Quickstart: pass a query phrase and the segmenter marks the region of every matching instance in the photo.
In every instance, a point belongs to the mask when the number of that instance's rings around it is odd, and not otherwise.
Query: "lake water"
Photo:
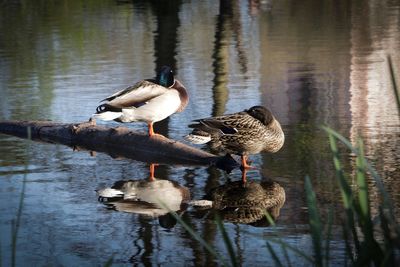
[[[252,164],[260,167],[248,173],[248,180],[260,184],[272,180],[285,190],[286,200],[280,209],[276,227],[225,220],[224,225],[231,239],[241,265],[267,266],[273,263],[266,244],[266,237],[277,237],[307,252],[311,251],[303,177],[310,175],[323,215],[331,207],[335,208],[334,222],[339,230],[343,214],[339,213],[341,203],[326,134],[318,126],[327,125],[335,129],[356,144],[358,137],[363,137],[367,154],[384,180],[398,209],[400,202],[400,121],[390,80],[387,55],[391,55],[399,82],[400,60],[400,2],[387,0],[355,1],[267,1],[45,1],[10,0],[0,2],[0,120],[50,120],[67,123],[86,121],[94,111],[100,100],[118,90],[141,79],[153,77],[160,66],[171,65],[177,77],[188,89],[191,101],[185,111],[156,124],[156,131],[180,142],[189,131],[187,126],[193,119],[239,111],[260,104],[269,107],[283,126],[286,137],[284,148],[276,154],[262,154],[251,156]],[[149,181],[149,163],[110,156],[102,153],[75,152],[69,147],[26,140],[0,134],[0,206],[1,260],[5,267],[11,264],[11,229],[15,222],[24,179],[25,191],[17,242],[16,257],[17,266],[102,266],[112,257],[115,265],[188,265],[210,266],[218,264],[216,260],[178,224],[166,216],[156,218],[118,210],[99,201],[95,190],[125,180]],[[192,199],[202,199],[210,190],[241,179],[240,169],[228,174],[213,167],[201,166],[159,165],[154,177],[171,181],[189,190]],[[205,240],[213,244],[223,255],[227,255],[222,237],[210,211],[190,207],[178,212]],[[332,245],[335,264],[343,261],[341,231],[335,231]],[[343,148],[342,155],[349,173],[355,169],[352,155]],[[379,194],[371,182],[372,211],[375,215]],[[135,123],[127,126],[138,131],[148,131],[144,123]],[[100,123],[114,128],[118,123]],[[301,265],[301,260],[292,255],[293,259]]]

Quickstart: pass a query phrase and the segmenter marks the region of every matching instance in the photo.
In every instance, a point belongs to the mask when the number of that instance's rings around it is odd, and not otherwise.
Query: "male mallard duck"
[[[157,78],[143,80],[102,100],[107,102],[97,107],[96,112],[93,117],[108,121],[113,120],[124,123],[129,122],[142,121],[148,123],[149,133],[150,136],[154,135],[153,123],[163,120],[176,112],[181,112],[187,106],[189,99],[186,89],[181,82],[174,78],[173,72],[170,67],[164,66],[157,74]]]
[[[145,215],[153,217],[158,217],[167,214],[170,210],[177,211],[184,209],[186,204],[190,199],[190,194],[189,189],[173,181],[159,179],[155,178],[153,173],[150,173],[150,179],[142,180],[124,180],[115,182],[113,186],[96,190],[100,201],[108,205],[112,206],[115,210]]]
[[[284,134],[279,123],[268,109],[262,106],[254,106],[249,109],[237,113],[195,120],[197,122],[188,126],[194,128],[191,134],[185,137],[187,141],[198,144],[211,143],[211,148],[217,151],[240,155],[243,169],[251,168],[247,163],[247,158],[249,154],[256,154],[264,151],[273,153],[278,151],[283,146],[284,140]]]

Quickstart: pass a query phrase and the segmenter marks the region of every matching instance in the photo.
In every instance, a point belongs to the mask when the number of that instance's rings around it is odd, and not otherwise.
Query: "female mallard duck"
[[[211,143],[211,148],[217,151],[240,155],[243,169],[251,168],[247,163],[247,158],[249,154],[256,154],[264,151],[273,153],[278,151],[283,146],[284,140],[284,134],[279,123],[268,109],[262,106],[254,106],[249,109],[237,113],[196,120],[197,123],[188,126],[194,128],[191,134],[185,137],[189,141],[198,144]]]
[[[260,224],[267,223],[265,215],[266,209],[275,221],[278,217],[281,209],[285,202],[285,189],[278,183],[268,179],[261,182],[250,181],[244,186],[241,181],[229,182],[223,185],[213,189],[207,194],[205,198],[211,200],[212,206],[214,209],[219,210],[224,220],[226,220],[234,223],[255,224]]]
[[[97,107],[96,112],[92,117],[107,121],[112,120],[125,123],[128,122],[142,121],[148,123],[149,133],[150,136],[154,135],[153,123],[163,120],[176,112],[181,112],[187,106],[189,99],[186,89],[181,82],[174,78],[173,72],[170,67],[164,66],[158,73],[156,79],[151,79],[143,80],[102,100],[107,102]]]

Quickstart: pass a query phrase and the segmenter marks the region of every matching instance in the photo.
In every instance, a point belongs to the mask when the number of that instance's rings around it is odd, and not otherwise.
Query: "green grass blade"
[[[394,207],[392,203],[393,203],[390,196],[387,192],[383,183],[383,182],[382,178],[378,175],[374,168],[367,162],[369,161],[365,161],[367,168],[374,180],[378,188],[383,199],[383,203],[382,205],[385,211],[384,213],[389,223],[395,232],[398,239],[400,245],[400,225],[397,223],[396,218],[394,214]]]
[[[351,263],[351,266],[354,266],[354,258],[352,250],[352,247],[349,240],[349,230],[347,225],[345,224],[342,225],[343,233],[343,237],[345,244],[345,266],[347,266],[348,259],[350,259]]]
[[[351,187],[350,187],[345,178],[343,169],[340,162],[339,156],[339,152],[337,146],[337,144],[335,138],[332,134],[328,134],[329,138],[331,150],[333,155],[333,159],[337,177],[339,180],[340,188],[345,209],[351,209],[353,204],[353,199]]]
[[[313,191],[310,179],[307,175],[305,178],[305,187],[308,209],[309,222],[311,233],[312,239],[313,241],[314,255],[316,262],[316,266],[323,266],[322,247],[322,226],[320,217],[317,206],[315,192]]]
[[[283,245],[281,245],[281,248],[283,252],[287,265],[285,265],[289,267],[293,266],[291,264],[287,250],[287,247]],[[274,220],[270,214],[266,209],[264,212],[264,214],[267,220],[271,227],[276,227],[275,221]],[[272,247],[269,247],[268,241],[267,243],[268,249],[270,252],[272,256],[274,252],[275,251],[271,251]],[[279,264],[282,264],[280,261],[279,260]],[[276,264],[278,264],[277,262],[276,262],[275,260]]]
[[[334,208],[330,207],[328,215],[328,225],[327,234],[325,242],[325,266],[329,266],[330,248],[331,235],[332,231],[333,217],[333,209]]]
[[[329,142],[330,140],[330,145],[333,156],[334,164],[335,166],[337,179],[339,180],[339,186],[342,196],[342,198],[346,213],[346,217],[347,227],[351,229],[355,246],[358,252],[360,246],[358,236],[355,225],[354,220],[354,199],[352,191],[350,186],[345,178],[343,169],[340,162],[339,156],[339,152],[337,147],[336,138],[331,132],[328,132]],[[325,129],[330,130],[329,127]]]
[[[383,206],[386,212],[385,213],[389,222],[392,227],[396,232],[397,235],[400,239],[400,227],[395,220],[394,209],[391,198],[387,192],[383,183],[383,181],[379,174],[375,170],[365,158],[364,162],[367,170],[373,178],[379,191],[383,198]],[[355,154],[358,155],[359,151],[355,148],[352,145],[346,138],[332,129],[322,125],[322,129],[326,131],[330,135],[331,135],[343,143],[347,147]]]
[[[220,261],[223,266],[228,266],[224,258],[222,258],[220,254],[197,233],[186,223],[185,223],[179,215],[175,212],[170,210],[165,204],[165,203],[159,200],[158,203],[161,207],[169,211],[172,216],[176,219],[178,223],[180,223],[185,230],[195,239],[211,254],[217,259]]]
[[[366,169],[364,153],[363,144],[360,138],[358,141],[358,154],[356,160],[356,165],[357,173],[356,173],[358,188],[358,217],[366,242],[372,242],[373,238],[373,228],[371,218],[369,200],[368,186],[366,178]]]
[[[358,220],[364,235],[364,241],[366,249],[362,252],[365,256],[365,258],[373,260],[376,266],[380,265],[384,257],[384,253],[378,243],[374,237],[374,231],[372,222],[371,218],[368,187],[366,175],[366,169],[364,151],[363,144],[361,138],[358,141],[358,149],[359,153],[357,156],[356,161],[358,192],[358,206],[357,204],[358,212]],[[361,254],[359,258],[363,257]]]
[[[187,224],[181,219],[179,215],[178,216],[175,212],[171,212],[172,216],[184,227],[186,231],[202,245],[205,249],[219,260],[224,266],[228,266],[225,260],[218,254],[214,248],[210,245],[199,235]]]
[[[349,140],[348,140],[340,134],[332,129],[326,126],[321,126],[323,130],[327,132],[329,134],[327,135],[332,135],[334,138],[339,140],[340,141],[347,147],[355,154],[359,154],[358,153],[357,149],[353,147]]]
[[[25,192],[26,184],[26,170],[25,171],[24,176],[22,184],[22,189],[20,195],[19,203],[15,222],[12,226],[12,232],[11,249],[12,247],[11,256],[11,266],[15,267],[16,263],[16,250],[18,234],[20,226],[20,222],[24,203]],[[25,165],[25,170],[26,168],[26,166]]]
[[[385,207],[390,209],[393,210],[393,208],[391,204],[392,202],[388,194],[385,189],[383,184],[382,179],[365,158],[364,163],[368,171],[374,179],[384,199],[384,203]],[[330,137],[331,135],[335,138],[340,141],[355,154],[358,155],[359,151],[355,148],[352,145],[347,139],[337,132],[330,128],[322,125],[322,129],[326,131]]]
[[[356,162],[356,167],[357,173],[356,173],[358,188],[358,200],[360,209],[360,213],[361,217],[364,221],[371,217],[370,216],[369,197],[368,190],[368,186],[366,180],[365,174],[366,174],[365,166],[363,149],[363,145],[361,139],[359,139],[358,142],[358,146],[359,154],[357,155]]]
[[[394,70],[391,58],[392,57],[388,56],[388,61],[390,76],[392,84],[392,85],[394,92],[395,98],[397,105],[399,114],[398,112],[399,117],[400,115],[400,95],[396,81],[395,77]]]
[[[364,163],[368,171],[374,179],[376,183],[378,188],[384,199],[384,203],[385,207],[390,209],[393,210],[393,208],[391,204],[392,202],[388,194],[385,189],[383,184],[382,179],[372,166],[369,164],[368,160],[365,159]],[[322,129],[326,131],[330,137],[331,134],[332,136],[340,141],[355,154],[358,155],[359,151],[355,148],[352,145],[347,139],[337,132],[330,128],[322,125]]]
[[[266,209],[264,212],[264,214],[267,220],[270,225],[270,226],[275,227],[276,225],[273,218],[272,217]]]
[[[113,263],[113,257],[115,256],[111,256],[104,265],[104,267],[111,267]]]
[[[270,245],[268,241],[267,242],[267,247],[274,261],[276,266],[282,267],[284,266],[277,255],[276,254],[274,250],[271,245]]]
[[[315,265],[315,262],[312,257],[309,256],[300,250],[295,247],[294,247],[290,245],[285,242],[278,239],[272,238],[268,238],[268,241],[274,243],[279,244],[284,247],[288,249],[304,259],[308,261],[311,265]]]
[[[346,216],[346,227],[351,230],[356,251],[358,251],[360,247],[360,244],[357,233],[354,220],[354,199],[353,194],[351,188],[344,175],[344,172],[340,164],[339,155],[339,150],[338,152],[335,136],[329,133],[330,144],[334,159],[334,162],[339,162],[339,164],[335,163],[336,172],[339,182],[339,186],[342,196],[343,203],[345,208]]]
[[[365,163],[369,173],[370,173],[374,180],[376,184],[383,199],[383,203],[382,205],[385,211],[385,215],[392,228],[396,231],[397,237],[400,238],[400,226],[397,222],[395,218],[394,211],[395,210],[390,196],[387,192],[383,183],[383,181],[379,174],[377,173],[373,167],[369,164],[367,160],[365,160]]]
[[[237,261],[237,260],[234,249],[233,248],[232,243],[226,231],[221,219],[219,215],[217,214],[215,219],[219,229],[220,230],[225,244],[229,254],[232,266],[238,266]]]
[[[387,265],[381,265],[384,266],[395,266],[395,261],[393,252],[393,248],[395,248],[395,245],[391,237],[391,232],[389,227],[388,222],[381,207],[379,207],[379,212],[380,220],[381,220],[380,224],[383,234],[384,239],[385,255],[382,264],[384,263]],[[390,260],[390,264],[386,264],[389,262]]]
[[[28,140],[32,140],[32,129],[29,125],[27,128],[27,138]]]
[[[290,267],[292,266],[291,263],[287,250],[287,248],[283,246],[281,246],[281,248],[283,252],[287,265],[286,266]]]

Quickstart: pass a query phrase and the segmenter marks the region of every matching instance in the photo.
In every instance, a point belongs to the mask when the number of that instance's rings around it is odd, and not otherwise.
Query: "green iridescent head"
[[[174,83],[174,77],[173,72],[171,68],[167,66],[163,66],[157,74],[156,81],[159,85],[166,87],[169,87],[173,85]]]

